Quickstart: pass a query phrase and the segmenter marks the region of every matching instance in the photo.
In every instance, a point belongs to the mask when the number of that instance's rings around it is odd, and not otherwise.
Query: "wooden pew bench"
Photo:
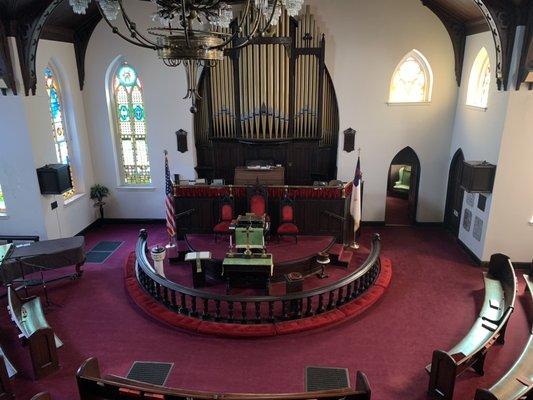
[[[129,398],[134,399],[185,400],[214,400],[218,399],[231,400],[308,400],[312,399],[325,400],[371,400],[371,390],[366,377],[363,373],[357,372],[355,389],[349,388],[337,390],[314,392],[283,394],[239,394],[206,392],[169,388],[145,383],[113,375],[101,376],[98,360],[94,357],[87,360],[81,365],[76,374],[80,400],[109,400]]]
[[[19,336],[22,340],[22,344],[29,347],[35,379],[39,379],[59,369],[59,365],[57,353],[57,348],[61,347],[63,344],[53,331],[46,320],[39,297],[34,296],[27,298],[21,298],[12,285],[8,285],[8,308],[11,318],[21,332]]]
[[[497,382],[490,389],[477,389],[475,397],[475,400],[517,400],[527,396],[528,400],[533,399],[533,324],[530,328],[529,339],[521,354],[508,372]],[[531,299],[533,302],[533,275],[524,275],[527,284],[526,289],[531,295]]]
[[[464,338],[449,351],[436,350],[433,352],[432,363],[425,368],[430,375],[428,394],[432,399],[452,400],[456,377],[471,367],[480,375],[484,375],[484,362],[487,351],[495,342],[503,344],[508,320],[514,309],[514,304],[516,297],[516,278],[513,267],[508,257],[501,254],[496,254],[491,257],[488,272],[483,274],[485,287],[485,299],[480,313],[473,326]]]

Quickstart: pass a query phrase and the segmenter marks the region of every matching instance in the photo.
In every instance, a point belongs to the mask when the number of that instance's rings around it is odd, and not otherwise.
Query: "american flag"
[[[350,208],[350,212],[354,220],[354,232],[357,232],[360,226],[361,222],[361,183],[362,175],[360,163],[360,156],[358,156],[358,159],[353,182],[353,187]]]
[[[175,238],[176,234],[175,211],[174,204],[173,181],[172,183],[168,162],[167,153],[165,150],[165,183],[166,187],[165,191],[166,197],[165,195],[166,214],[167,232],[172,242]]]

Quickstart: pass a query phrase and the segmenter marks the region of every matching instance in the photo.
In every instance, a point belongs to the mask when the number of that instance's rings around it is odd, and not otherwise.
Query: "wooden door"
[[[454,235],[458,235],[461,217],[464,191],[461,187],[461,183],[463,168],[464,157],[462,151],[459,149],[454,156],[450,168],[448,184],[448,188],[446,205],[444,222],[446,226]]]

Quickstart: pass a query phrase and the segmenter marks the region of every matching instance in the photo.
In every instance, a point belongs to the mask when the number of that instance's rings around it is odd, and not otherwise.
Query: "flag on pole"
[[[354,220],[354,240],[355,238],[355,234],[358,230],[360,226],[361,222],[361,184],[362,174],[360,164],[360,156],[358,156],[358,159],[354,177],[351,197],[350,212]]]
[[[175,238],[176,234],[175,211],[174,205],[174,201],[173,182],[172,182],[169,168],[167,155],[167,151],[165,149],[165,185],[166,187],[165,192],[166,220],[167,232],[170,238],[171,242],[173,242]]]

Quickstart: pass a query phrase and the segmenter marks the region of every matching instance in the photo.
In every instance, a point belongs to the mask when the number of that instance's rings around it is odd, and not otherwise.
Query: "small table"
[[[206,273],[205,268],[202,264],[203,261],[211,260],[212,256],[211,252],[191,252],[185,255],[185,262],[190,262],[191,267],[191,271],[193,282],[193,287],[195,288],[204,287],[206,283]]]
[[[321,269],[319,273],[317,275],[319,279],[324,279],[329,277],[329,276],[326,272],[326,268],[330,263],[331,261],[329,257],[329,254],[322,252],[317,254],[316,261],[318,265]]]
[[[223,261],[222,275],[226,277],[228,295],[232,288],[257,288],[264,289],[268,295],[270,280],[273,274],[274,267],[272,254],[265,253],[263,254],[256,254],[246,255],[229,253]]]

